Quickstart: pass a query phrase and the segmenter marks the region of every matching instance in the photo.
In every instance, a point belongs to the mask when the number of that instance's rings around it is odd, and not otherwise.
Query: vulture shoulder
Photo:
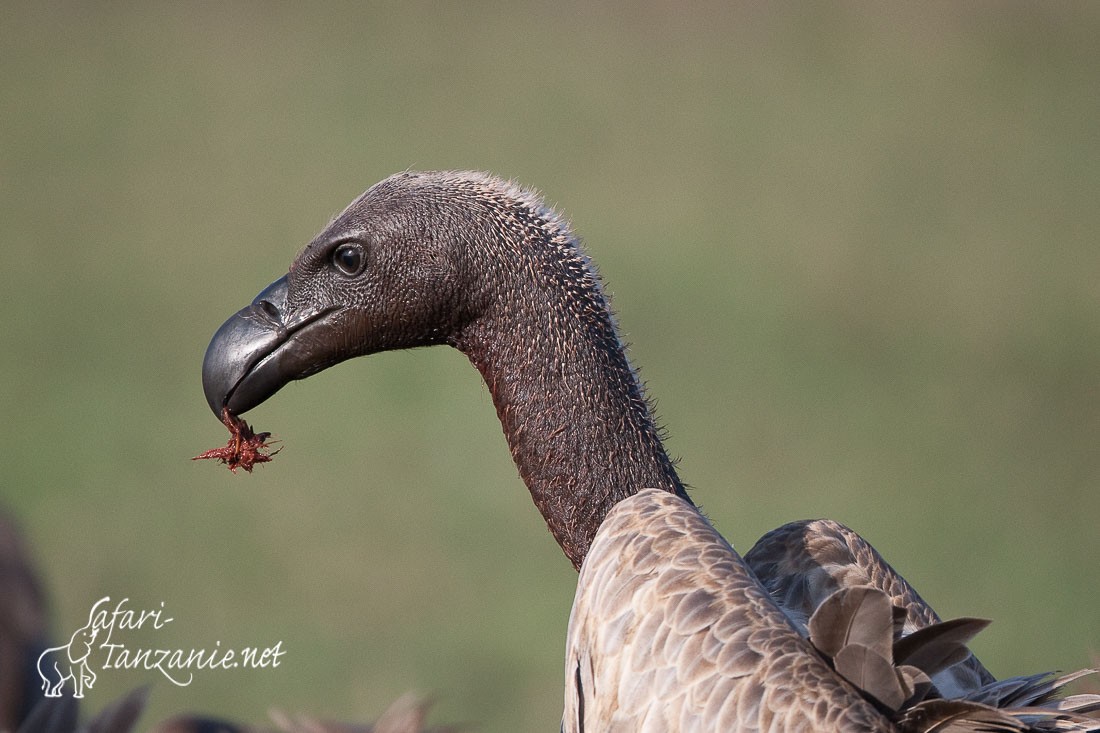
[[[844,682],[760,587],[745,562],[695,508],[667,491],[645,490],[621,502],[608,514],[583,564],[568,629],[564,731],[701,731],[705,730],[848,731],[893,730],[893,726],[851,686]]]

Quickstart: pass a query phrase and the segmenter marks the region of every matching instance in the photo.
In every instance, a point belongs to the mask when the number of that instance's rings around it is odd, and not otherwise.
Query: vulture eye
[[[363,266],[363,253],[360,245],[350,243],[341,245],[334,250],[332,256],[332,262],[334,266],[344,274],[348,276],[353,276],[358,274],[361,270]]]

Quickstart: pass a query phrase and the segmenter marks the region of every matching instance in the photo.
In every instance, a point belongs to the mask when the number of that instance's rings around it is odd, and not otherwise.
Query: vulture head
[[[448,343],[455,346],[465,325],[480,312],[494,285],[491,268],[479,267],[471,242],[506,242],[510,234],[521,240],[523,234],[511,219],[516,211],[515,199],[527,196],[519,189],[479,173],[407,173],[395,175],[372,187],[341,213],[297,255],[288,273],[260,292],[251,304],[234,314],[219,328],[208,347],[203,364],[203,388],[210,407],[219,416],[225,406],[237,415],[257,406],[290,381],[302,379],[349,358],[389,350]]]

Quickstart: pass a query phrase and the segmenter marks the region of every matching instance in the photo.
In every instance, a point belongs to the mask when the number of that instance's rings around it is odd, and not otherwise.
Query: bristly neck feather
[[[516,191],[481,208],[481,217],[489,213],[490,225],[470,247],[469,262],[481,265],[485,307],[453,342],[481,372],[490,392],[517,467],[548,527],[574,565],[579,567],[605,515],[619,501],[645,488],[658,488],[688,497],[666,452],[640,384],[627,359],[595,271],[564,222],[534,199],[516,201]]]

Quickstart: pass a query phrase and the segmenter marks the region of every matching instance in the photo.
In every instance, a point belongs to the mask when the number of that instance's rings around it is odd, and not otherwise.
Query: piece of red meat
[[[237,468],[242,468],[250,474],[255,464],[269,462],[282,448],[269,452],[264,452],[272,447],[272,443],[266,442],[271,434],[267,432],[255,433],[247,422],[232,413],[227,407],[222,410],[222,421],[232,434],[226,446],[209,450],[193,458],[192,460],[209,459],[216,459],[227,465],[230,471],[235,473]]]

